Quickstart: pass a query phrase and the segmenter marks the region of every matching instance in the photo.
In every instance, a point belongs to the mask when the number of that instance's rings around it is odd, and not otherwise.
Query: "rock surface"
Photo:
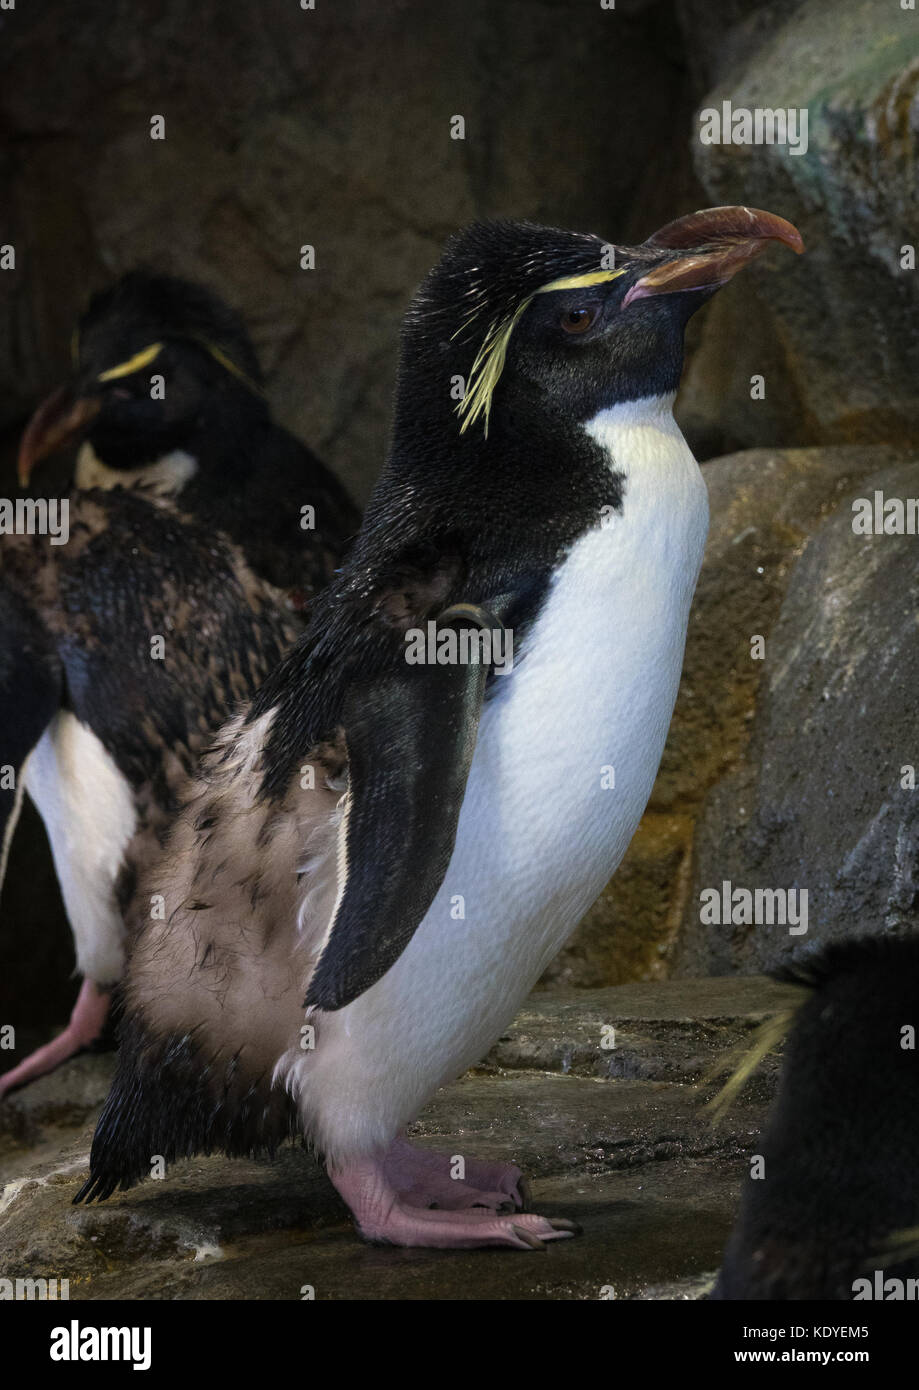
[[[865,477],[812,538],[793,573],[781,614],[767,643],[752,738],[741,762],[712,793],[699,826],[693,889],[687,902],[681,946],[682,967],[701,971],[766,968],[808,943],[864,932],[915,931],[919,922],[919,796],[916,786],[916,692],[919,687],[919,541],[915,535],[854,535],[852,497],[915,498],[919,493],[919,467],[913,462]],[[808,892],[808,930],[805,939],[767,925],[701,926],[698,892],[726,881],[745,887],[794,888]]]
[[[700,1109],[712,1088],[698,1085],[704,1071],[746,1038],[763,1018],[797,1000],[799,992],[753,977],[535,995],[482,1068],[440,1092],[413,1130],[419,1142],[450,1152],[519,1161],[531,1177],[536,1207],[579,1221],[585,1234],[535,1255],[496,1251],[457,1252],[389,1249],[365,1245],[354,1234],[347,1212],[313,1158],[298,1148],[285,1149],[273,1164],[203,1157],[176,1165],[163,1181],[149,1182],[96,1206],[74,1208],[69,1201],[85,1175],[93,1120],[107,1090],[113,1058],[86,1054],[0,1106],[0,1277],[67,1278],[71,1298],[300,1299],[309,1284],[320,1299],[502,1299],[697,1298],[708,1288],[732,1221],[741,1180],[774,1083],[778,1062],[770,1058],[722,1124],[714,1128]],[[615,1049],[601,1047],[604,1026],[615,1028]]]
[[[764,260],[716,303],[684,389],[688,417],[705,433],[711,453],[761,442],[919,441],[919,402],[915,385],[919,369],[919,270],[902,267],[901,247],[915,244],[915,172],[919,158],[919,32],[914,11],[866,0],[786,0],[782,4],[712,6],[705,0],[680,0],[679,11],[702,110],[730,101],[733,108],[807,111],[809,145],[802,155],[777,144],[702,144],[698,115],[689,125],[695,170],[711,202],[759,205],[790,217],[802,231],[808,255],[795,265]],[[767,399],[750,409],[749,381],[754,372],[766,375]]]

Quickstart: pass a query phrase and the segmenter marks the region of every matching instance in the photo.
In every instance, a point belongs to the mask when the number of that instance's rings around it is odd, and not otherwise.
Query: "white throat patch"
[[[110,468],[98,458],[89,442],[84,441],[77,456],[75,475],[76,486],[81,489],[143,488],[158,496],[172,496],[178,494],[198,471],[198,461],[183,450],[176,450],[147,465],[130,470]]]

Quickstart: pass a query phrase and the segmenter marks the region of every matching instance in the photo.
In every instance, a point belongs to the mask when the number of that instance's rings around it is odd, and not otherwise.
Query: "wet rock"
[[[450,1153],[518,1161],[531,1177],[537,1208],[578,1220],[585,1227],[581,1239],[557,1244],[542,1257],[520,1258],[515,1252],[394,1250],[364,1245],[354,1234],[350,1217],[316,1161],[298,1145],[283,1150],[272,1163],[204,1157],[176,1164],[161,1181],[149,1180],[105,1203],[76,1209],[70,1200],[86,1174],[91,1127],[49,1104],[49,1081],[66,1090],[71,1071],[76,1091],[102,1095],[111,1074],[111,1057],[89,1055],[43,1082],[46,1096],[19,1108],[32,1110],[37,1133],[0,1155],[0,1277],[69,1278],[71,1298],[303,1298],[308,1285],[316,1298],[501,1299],[699,1297],[727,1239],[739,1186],[764,1115],[772,1072],[746,1090],[727,1120],[715,1128],[701,1108],[711,1090],[692,1084],[715,1057],[747,1035],[763,1017],[787,1005],[788,991],[762,979],[685,981],[678,986],[638,986],[577,994],[536,994],[482,1068],[441,1091],[412,1130],[417,1142]],[[632,1059],[623,1069],[609,1068],[601,1028],[612,1023],[620,1051]]]
[[[807,544],[853,486],[902,456],[894,447],[861,447],[811,449],[755,450],[712,461],[702,469],[709,493],[711,520],[704,560],[691,614],[681,684],[674,718],[650,804],[655,811],[698,806],[711,786],[735,763],[749,740],[749,723],[763,676],[763,662],[751,659],[751,637],[772,632],[796,565]]]
[[[778,622],[767,641],[752,739],[741,763],[712,793],[698,829],[696,870],[685,916],[681,965],[694,970],[761,969],[806,944],[856,933],[915,930],[919,905],[919,794],[909,786],[909,767],[915,767],[915,694],[919,677],[916,613],[919,602],[919,551],[915,535],[854,535],[852,497],[905,498],[919,496],[919,468],[912,462],[864,478],[810,541],[793,574]],[[800,938],[777,926],[703,926],[699,920],[699,891],[727,880],[736,886],[807,890],[808,932]]]
[[[554,990],[534,994],[515,1019],[512,1030],[495,1044],[484,1065],[505,1070],[559,1071],[567,1075],[696,1083],[714,1062],[738,1044],[755,1023],[788,1006],[797,998],[795,991],[759,977],[749,979],[694,981],[688,994],[684,982],[664,982],[599,990]]]
[[[886,440],[908,445],[919,440],[919,407],[914,386],[919,368],[919,272],[901,266],[901,247],[915,243],[914,180],[919,144],[915,114],[919,91],[919,35],[914,14],[895,4],[880,8],[870,0],[805,0],[798,4],[719,7],[717,14],[702,0],[681,0],[682,27],[694,62],[701,111],[730,101],[733,108],[807,110],[808,151],[794,156],[786,145],[701,144],[699,119],[690,124],[695,169],[710,202],[759,205],[789,217],[802,231],[808,254],[795,264],[773,258],[752,268],[713,309],[684,391],[688,419],[698,433],[709,430],[709,445],[753,444],[763,440],[802,443]],[[750,405],[749,384],[752,373],[765,374],[767,401]]]
[[[8,1095],[0,1105],[0,1134],[18,1125],[40,1130],[50,1125],[80,1125],[97,1112],[107,1095],[115,1063],[114,1053],[87,1051],[73,1058],[69,1064]]]

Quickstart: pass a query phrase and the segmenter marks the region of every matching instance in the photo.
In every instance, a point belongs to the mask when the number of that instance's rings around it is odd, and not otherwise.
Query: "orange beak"
[[[741,269],[765,250],[772,241],[782,242],[798,254],[805,250],[801,234],[789,221],[766,211],[739,206],[725,206],[698,211],[669,223],[642,244],[652,250],[674,250],[680,254],[653,267],[630,288],[623,302],[623,308],[635,300],[655,295],[724,285]]]
[[[19,486],[23,488],[28,486],[35,463],[47,456],[62,449],[81,434],[100,409],[100,401],[92,397],[75,397],[70,387],[60,387],[39,406],[30,419],[21,439],[17,464]]]

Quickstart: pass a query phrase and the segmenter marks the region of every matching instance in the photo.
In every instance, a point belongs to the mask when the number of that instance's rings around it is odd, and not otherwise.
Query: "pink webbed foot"
[[[470,1248],[485,1246],[503,1246],[519,1249],[544,1249],[547,1242],[571,1237],[579,1233],[575,1222],[556,1220],[529,1213],[500,1214],[484,1205],[469,1205],[462,1209],[432,1209],[413,1204],[400,1194],[386,1175],[387,1155],[382,1159],[362,1159],[339,1169],[329,1169],[329,1176],[354,1215],[359,1231],[369,1240],[411,1247]]]
[[[111,997],[110,991],[101,991],[89,979],[84,979],[67,1027],[50,1042],[32,1053],[14,1068],[0,1076],[0,1098],[13,1089],[23,1085],[51,1071],[97,1039],[101,1034],[108,1014]]]
[[[402,1201],[412,1206],[450,1210],[484,1207],[494,1210],[525,1210],[529,1204],[529,1190],[521,1170],[515,1165],[462,1157],[462,1165],[457,1164],[455,1156],[418,1147],[403,1139],[397,1139],[383,1158],[384,1177],[395,1189]],[[463,1176],[456,1176],[458,1169]]]

